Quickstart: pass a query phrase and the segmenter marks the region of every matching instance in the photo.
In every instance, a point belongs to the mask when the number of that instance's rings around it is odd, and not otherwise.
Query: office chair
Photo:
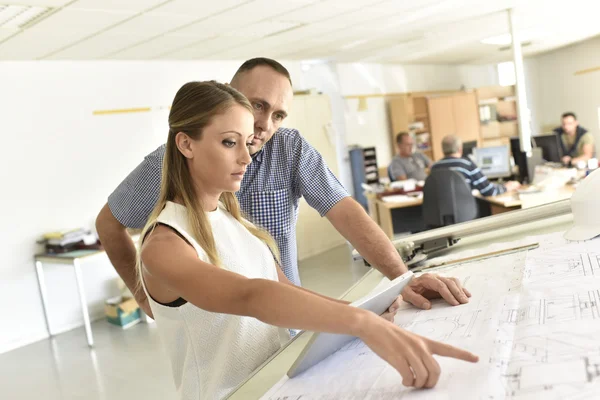
[[[391,164],[387,167],[387,171],[390,182],[393,182],[394,181],[392,176],[391,169]]]
[[[422,207],[424,222],[428,229],[431,229],[472,220],[478,217],[478,208],[476,200],[472,194],[470,186],[466,183],[465,179],[459,172],[448,169],[433,169],[425,182],[423,190],[423,203]]]

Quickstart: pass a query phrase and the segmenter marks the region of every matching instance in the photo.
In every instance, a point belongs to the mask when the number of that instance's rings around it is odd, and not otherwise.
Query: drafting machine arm
[[[541,220],[546,218],[559,216],[571,213],[570,200],[561,201],[528,209],[514,211],[436,229],[419,233],[392,242],[405,262],[409,264],[420,261],[426,258],[428,254],[451,247],[463,238],[491,231]],[[354,249],[353,254],[354,260],[361,260],[362,256]]]

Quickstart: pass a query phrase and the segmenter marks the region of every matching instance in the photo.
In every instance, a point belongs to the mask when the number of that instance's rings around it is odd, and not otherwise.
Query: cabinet
[[[492,86],[480,88],[476,90],[481,124],[481,129],[482,147],[488,147],[510,144],[510,138],[518,136],[517,107],[514,86]]]
[[[456,135],[464,141],[476,141],[480,144],[481,137],[478,106],[475,92],[456,92],[440,94],[433,93],[416,95],[407,94],[390,99],[389,104],[390,117],[392,128],[392,142],[395,150],[395,136],[402,131],[410,131],[416,135],[417,149],[435,161],[444,157],[441,145],[442,138],[447,135]],[[414,123],[422,123],[422,128],[411,131],[409,126]]]
[[[290,115],[285,121],[285,126],[299,130],[301,134],[321,155],[332,172],[337,176],[338,172],[337,158],[334,135],[331,129],[332,114],[328,96],[323,95],[295,95],[291,109]],[[318,212],[308,205],[305,199],[301,198],[299,202],[298,216],[296,229],[298,253],[298,259],[301,260],[324,252],[345,243],[345,239],[337,231],[326,218],[322,218]]]
[[[434,160],[442,159],[444,156],[441,143],[443,138],[448,135],[457,135],[463,142],[476,141],[480,145],[480,132],[479,115],[475,93],[459,93],[449,96],[444,96],[427,98],[428,107],[431,132],[431,140]]]
[[[366,209],[368,209],[368,203],[367,198],[363,195],[364,190],[361,184],[371,184],[379,182],[379,173],[377,163],[376,151],[375,147],[371,147],[367,148],[358,148],[352,149],[349,153],[355,199]]]

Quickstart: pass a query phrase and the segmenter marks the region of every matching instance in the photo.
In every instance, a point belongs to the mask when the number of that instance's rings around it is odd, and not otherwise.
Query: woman
[[[406,386],[433,387],[439,378],[439,366],[431,354],[436,354],[474,361],[478,358],[467,352],[417,336],[370,312],[351,307],[340,301],[324,297],[291,284],[277,265],[278,251],[272,238],[242,217],[234,192],[238,190],[246,168],[251,161],[248,149],[253,137],[253,116],[251,106],[244,96],[230,87],[214,82],[191,82],[183,86],[175,96],[169,116],[170,128],[164,161],[162,185],[159,200],[144,230],[138,269],[141,283],[146,292],[161,335],[170,357],[177,390],[181,399],[222,398],[280,347],[280,327],[353,335],[359,337],[380,356],[398,370]]]

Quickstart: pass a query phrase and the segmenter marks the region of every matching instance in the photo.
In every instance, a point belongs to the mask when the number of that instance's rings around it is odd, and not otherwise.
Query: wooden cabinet
[[[442,139],[447,135],[456,135],[464,141],[477,141],[480,145],[481,137],[477,99],[474,92],[458,92],[443,94],[403,95],[389,100],[390,118],[394,136],[401,131],[409,131],[409,127],[414,121],[423,123],[423,128],[413,131],[416,137],[417,144],[427,142],[429,146],[420,146],[419,150],[435,161],[444,157],[441,145]],[[396,140],[392,137],[392,143]]]
[[[335,140],[331,125],[332,118],[329,98],[324,95],[295,95],[290,115],[285,122],[285,126],[297,129],[301,134],[321,155],[333,173],[337,176],[338,170]],[[345,243],[345,239],[337,231],[326,218],[320,216],[318,212],[308,205],[305,199],[301,198],[299,202],[298,218],[296,230],[298,251],[298,259],[301,260],[324,252]]]
[[[480,111],[482,146],[489,147],[510,143],[510,137],[518,137],[517,106],[514,86],[492,86],[477,89],[476,92],[478,104]]]

